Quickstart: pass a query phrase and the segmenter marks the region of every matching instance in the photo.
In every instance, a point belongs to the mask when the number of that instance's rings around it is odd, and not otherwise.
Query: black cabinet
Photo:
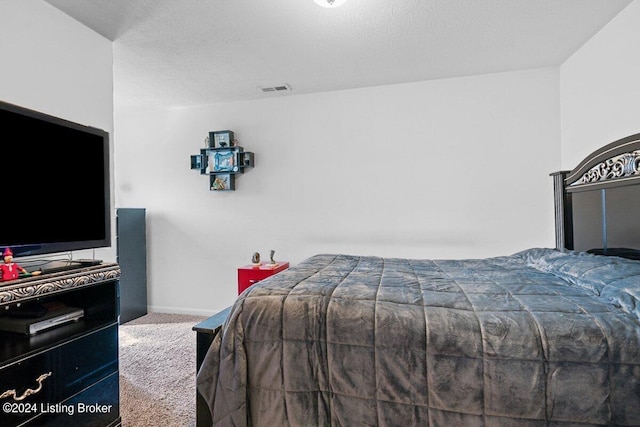
[[[124,323],[147,314],[147,267],[146,258],[147,254],[146,245],[146,210],[142,208],[116,208],[116,218],[117,262],[121,269],[120,286],[120,324]]]
[[[8,282],[0,288],[0,316],[6,316],[17,313],[23,307],[35,304],[53,304],[81,308],[84,314],[80,320],[56,326],[33,335],[0,331],[1,346],[0,351],[0,425],[5,426],[120,426],[118,367],[118,286],[120,270],[117,264],[103,264],[64,273],[50,274]]]

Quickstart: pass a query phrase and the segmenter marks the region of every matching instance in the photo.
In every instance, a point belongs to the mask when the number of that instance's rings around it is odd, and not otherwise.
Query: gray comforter
[[[198,374],[198,389],[210,405],[215,426],[374,426],[541,426],[640,425],[640,262],[578,253],[563,253],[548,249],[532,249],[510,256],[476,260],[421,260],[339,255],[317,255],[248,289],[236,301],[221,333],[216,337]]]

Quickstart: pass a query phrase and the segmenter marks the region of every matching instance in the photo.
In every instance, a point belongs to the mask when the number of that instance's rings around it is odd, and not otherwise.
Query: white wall
[[[564,169],[572,169],[587,155],[609,142],[640,132],[640,115],[638,104],[640,97],[640,25],[640,0],[635,0],[561,66],[561,98],[562,164]]]
[[[276,258],[294,263],[318,252],[333,252],[428,258],[465,258],[508,254],[528,247],[553,245],[552,185],[548,173],[560,168],[559,76],[557,69],[544,69],[228,104],[116,117],[115,129],[113,123],[112,43],[42,1],[4,0],[0,5],[0,52],[3,64],[0,99],[110,131],[114,153],[116,207],[147,207],[149,230],[149,291],[151,308],[160,311],[212,313],[230,304],[236,296],[236,268],[249,262],[252,253],[257,250],[267,257],[270,249],[276,249]],[[230,193],[209,192],[207,178],[189,169],[189,156],[198,153],[209,130],[232,129],[246,149],[256,153],[256,168],[237,179],[238,191]],[[109,260],[114,259],[112,249],[96,255]]]
[[[113,98],[112,43],[41,0],[28,1],[20,0],[1,0],[0,9],[0,100],[80,123],[100,128],[113,133]],[[96,257],[111,261],[115,261],[115,249],[96,250]],[[24,195],[27,201],[32,200],[35,209],[45,209],[37,204],[37,195]],[[46,176],[35,178],[46,181]],[[82,251],[78,251],[78,257],[83,257]],[[18,137],[15,143],[21,143]]]
[[[270,248],[276,250],[276,259],[296,263],[316,253],[344,253],[423,258],[468,258],[510,254],[529,247],[554,245],[552,181],[548,174],[560,168],[559,77],[557,68],[542,69],[309,95],[302,95],[184,109],[116,116],[116,206],[147,208],[150,310],[189,313],[212,313],[232,303],[236,295],[236,268],[248,263],[254,250],[267,259]],[[219,193],[208,191],[208,178],[189,168],[189,156],[199,152],[209,131],[231,129],[247,151],[256,152],[256,167],[238,178],[236,192]]]

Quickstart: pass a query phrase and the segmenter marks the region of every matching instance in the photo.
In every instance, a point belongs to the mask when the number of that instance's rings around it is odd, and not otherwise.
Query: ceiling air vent
[[[260,88],[263,93],[280,92],[291,91],[291,87],[287,84],[283,84],[283,85],[272,86],[268,87],[262,87]]]

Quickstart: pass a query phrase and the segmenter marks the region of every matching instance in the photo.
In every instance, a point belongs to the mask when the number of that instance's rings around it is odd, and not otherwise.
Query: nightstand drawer
[[[15,396],[11,395],[3,398],[0,402],[10,409],[0,411],[0,426],[12,426],[46,412],[62,410],[54,405],[74,395],[118,370],[118,325],[114,324],[104,328],[25,358],[18,362],[0,368],[0,395],[10,390],[15,390]],[[83,402],[87,404],[99,404],[102,402]]]

